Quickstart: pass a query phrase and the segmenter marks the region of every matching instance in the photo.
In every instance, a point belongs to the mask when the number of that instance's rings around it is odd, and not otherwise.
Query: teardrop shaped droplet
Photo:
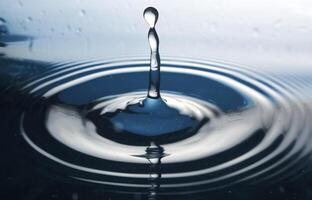
[[[143,14],[144,18],[151,28],[154,28],[157,22],[158,18],[158,12],[155,8],[151,7],[149,7],[145,9]]]

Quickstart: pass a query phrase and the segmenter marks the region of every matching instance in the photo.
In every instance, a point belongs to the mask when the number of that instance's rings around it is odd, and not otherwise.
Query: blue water
[[[130,102],[145,98],[148,86],[148,59],[136,59],[120,61],[88,61],[54,65],[49,63],[1,58],[1,119],[3,171],[2,178],[3,197],[13,199],[72,199],[78,197],[82,199],[146,199],[152,187],[157,187],[158,199],[251,199],[286,199],[294,195],[299,199],[309,199],[310,156],[311,148],[309,144],[311,137],[309,120],[311,116],[309,104],[305,101],[309,96],[308,92],[304,94],[297,87],[301,84],[309,84],[308,79],[303,77],[299,80],[282,76],[271,76],[229,65],[211,62],[164,59],[161,81],[161,95],[167,105],[178,110],[184,108],[184,115],[193,116],[194,121],[203,120],[200,126],[192,131],[183,131],[161,136],[154,133],[189,124],[180,120],[173,122],[169,112],[168,123],[163,123],[162,118],[155,117],[156,123],[149,123],[148,116],[128,123],[140,124],[140,128],[130,125],[126,127],[107,124],[110,115],[131,119],[141,108],[136,107],[119,116],[110,111],[125,106],[128,98]],[[150,141],[158,142],[154,148]]]
[[[298,70],[270,73],[224,62],[176,58],[159,58],[159,40],[157,32],[158,10],[149,6],[143,15],[149,27],[147,36],[150,48],[150,57],[130,57],[111,60],[99,58],[106,54],[98,48],[90,48],[90,43],[95,41],[100,44],[102,35],[88,38],[81,27],[76,28],[80,39],[74,39],[73,34],[66,38],[64,32],[53,40],[55,28],[49,27],[51,34],[42,31],[41,37],[33,33],[45,27],[29,16],[21,23],[24,33],[20,31],[7,13],[9,21],[0,17],[0,124],[1,136],[0,199],[45,200],[95,200],[130,199],[141,200],[172,199],[265,200],[288,200],[292,199],[311,200],[311,144],[312,138],[311,113],[311,75]],[[109,52],[117,51],[118,42],[110,41],[115,37],[109,37]],[[83,9],[79,13],[81,24],[90,13]],[[253,28],[257,38],[261,36],[258,28]],[[127,32],[128,42],[136,37]],[[99,27],[90,21],[85,27]],[[194,48],[200,52],[201,45],[194,43]],[[179,37],[182,29],[176,29],[175,37]],[[68,24],[66,28],[70,32],[76,29]],[[68,45],[72,40],[79,48]],[[16,4],[23,9],[23,1]],[[97,60],[87,58],[92,54]],[[204,22],[200,30],[207,28]],[[86,41],[85,48],[79,45]],[[63,56],[56,57],[56,52]],[[223,51],[225,57],[228,51]],[[170,15],[180,14],[171,12]],[[175,18],[176,23],[181,19]]]

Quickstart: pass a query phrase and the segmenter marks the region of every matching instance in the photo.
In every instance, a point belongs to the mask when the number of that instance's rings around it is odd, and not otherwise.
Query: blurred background
[[[147,40],[147,34],[148,28],[143,19],[142,12],[148,6],[155,6],[160,14],[157,29],[160,39],[160,52],[162,56],[168,56],[224,60],[267,70],[309,70],[311,63],[310,55],[312,51],[312,3],[308,0],[289,1],[281,0],[272,1],[268,0],[236,0],[232,1],[218,0],[196,0],[192,1],[182,0],[165,1],[123,0],[92,0],[88,1],[80,0],[56,0],[43,2],[39,0],[1,0],[0,5],[0,11],[1,41],[7,44],[5,48],[1,46],[1,53],[8,57],[23,58],[46,61],[57,60],[73,60],[112,58],[128,56],[148,56],[149,52]]]

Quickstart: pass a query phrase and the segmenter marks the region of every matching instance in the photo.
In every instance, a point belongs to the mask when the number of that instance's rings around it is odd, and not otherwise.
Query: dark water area
[[[230,200],[260,199],[277,200],[308,200],[312,198],[311,177],[311,128],[310,81],[308,76],[274,76],[251,71],[240,67],[211,62],[164,59],[161,80],[161,96],[169,107],[177,110],[197,122],[201,121],[200,127],[188,132],[167,132],[181,126],[169,117],[166,124],[145,122],[149,116],[135,119],[140,129],[129,129],[129,120],[133,117],[131,112],[121,120],[113,117],[113,113],[145,98],[148,86],[148,59],[46,63],[27,60],[0,58],[0,91],[1,166],[0,199],[42,200],[51,199],[61,200],[108,199],[148,199],[154,191],[158,195],[153,199],[207,199]],[[133,134],[143,130],[145,134]],[[154,134],[162,131],[167,134]]]

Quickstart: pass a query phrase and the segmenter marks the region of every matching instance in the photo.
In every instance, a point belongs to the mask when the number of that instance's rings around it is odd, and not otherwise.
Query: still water
[[[2,53],[0,59],[0,103],[1,114],[0,118],[2,158],[1,167],[1,196],[5,199],[21,199],[32,200],[55,199],[59,200],[98,199],[231,199],[235,200],[246,199],[300,199],[307,200],[312,198],[311,183],[312,124],[311,99],[312,75],[304,74],[268,73],[248,67],[224,62],[195,59],[159,57],[159,39],[156,31],[158,15],[156,8],[148,7],[144,13],[144,18],[149,26],[148,37],[150,48],[150,57],[138,57],[103,60],[43,61],[13,58]],[[6,25],[6,20],[1,19],[0,30],[0,43],[2,50],[19,42],[26,44],[29,51],[33,48],[34,42],[31,36],[14,34],[9,31]]]

